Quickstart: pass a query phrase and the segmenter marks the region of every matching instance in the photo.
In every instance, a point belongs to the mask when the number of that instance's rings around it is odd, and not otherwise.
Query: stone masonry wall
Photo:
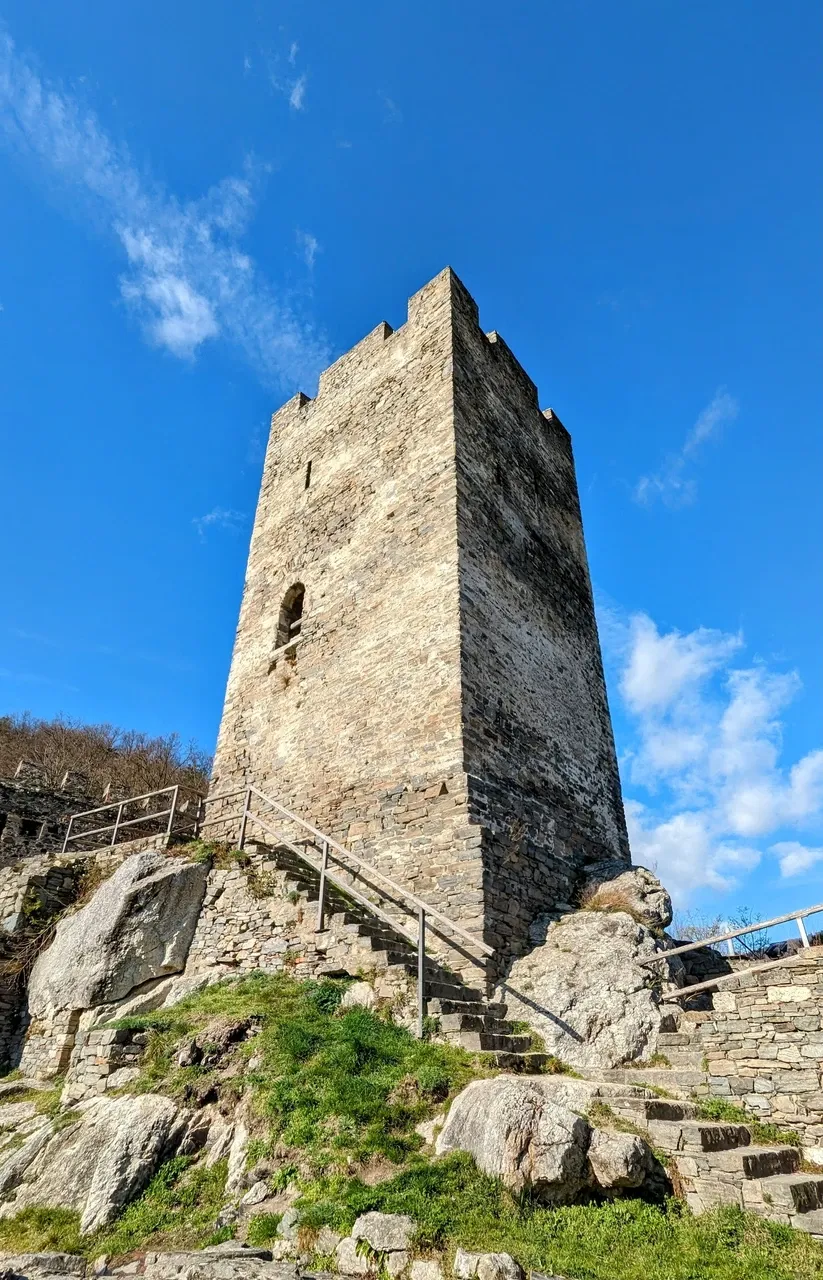
[[[467,927],[481,931],[500,954],[522,950],[534,915],[572,897],[586,859],[628,856],[568,435],[556,419],[539,413],[534,386],[497,336],[479,329],[476,303],[448,269],[410,299],[407,322],[394,332],[384,323],[322,374],[316,400],[297,395],[273,417],[214,769],[212,794],[252,782]],[[284,602],[297,583],[306,589],[299,636],[283,648]]]
[[[816,1164],[823,1161],[823,947],[813,947],[777,967],[725,980],[722,989],[714,992],[712,1019],[701,1024],[701,1038],[707,1058],[711,1093],[738,1101],[764,1120],[797,1130]]]
[[[464,766],[470,779],[469,817],[483,824],[484,898],[495,936],[517,953],[535,916],[557,902],[574,902],[582,864],[604,858],[630,861],[614,743],[605,689],[570,438],[553,411],[540,412],[536,387],[497,333],[482,334],[475,314],[455,309],[454,386],[460,593]]]
[[[251,781],[408,886],[425,886],[429,901],[469,923],[484,920],[478,831],[466,831],[466,780],[462,771],[457,564],[451,364],[452,285],[450,276],[440,276],[410,301],[408,322],[394,333],[384,323],[322,374],[316,400],[297,396],[274,415],[252,540],[240,619],[215,760],[213,793]],[[296,581],[306,586],[301,635],[291,655],[274,656],[282,598]],[[305,489],[307,462],[312,462],[310,487]]]

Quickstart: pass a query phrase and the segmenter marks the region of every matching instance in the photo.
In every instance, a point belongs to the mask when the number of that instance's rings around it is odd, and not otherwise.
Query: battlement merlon
[[[338,395],[347,383],[357,383],[381,371],[386,353],[386,344],[410,335],[410,330],[421,329],[429,333],[440,326],[450,327],[458,323],[464,334],[475,333],[478,340],[484,342],[496,361],[521,383],[525,398],[538,406],[538,388],[497,331],[485,333],[480,327],[477,303],[452,268],[447,267],[408,299],[406,323],[395,330],[384,320],[320,374],[316,398],[299,392],[272,414],[271,424],[290,422],[307,406],[326,395]],[[552,409],[542,411],[546,420],[568,433]]]

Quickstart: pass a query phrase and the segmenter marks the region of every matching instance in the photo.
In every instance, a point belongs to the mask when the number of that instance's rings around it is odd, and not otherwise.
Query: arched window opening
[[[305,589],[302,583],[295,583],[289,588],[284,597],[281,605],[278,624],[276,647],[280,648],[292,641],[300,634],[302,623]]]

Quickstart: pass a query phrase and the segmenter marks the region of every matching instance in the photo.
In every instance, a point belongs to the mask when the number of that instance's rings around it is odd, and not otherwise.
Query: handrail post
[[[197,800],[197,806],[195,814],[194,833],[194,838],[199,839],[203,814],[204,803],[203,796],[198,793]]]
[[[324,840],[322,844],[322,856],[320,877],[317,919],[315,932],[322,932],[324,929],[324,919],[327,869],[328,869],[329,849],[328,841]]]
[[[736,955],[733,938],[729,938],[727,941],[727,952],[728,956],[732,957]]]
[[[174,817],[179,796],[179,785],[176,785],[173,790],[172,798],[169,815],[166,834],[167,840],[171,838]]]
[[[71,815],[69,820],[63,845],[61,852],[61,856],[65,854],[66,852],[70,837],[74,819],[74,815]]]
[[[417,1037],[422,1040],[424,1035],[425,1005],[425,957],[426,911],[421,907],[418,911],[418,989],[417,993],[418,1003]]]
[[[804,921],[802,917],[797,917],[797,923],[803,947],[805,948],[809,948],[810,944]]]
[[[251,789],[247,788],[245,795],[244,806],[241,821],[238,844],[238,848],[242,850],[244,848],[249,814],[250,810],[251,793]]]
[[[116,820],[114,825],[110,847],[114,847],[116,842],[119,827],[122,817],[125,802],[121,801],[118,806],[118,810]]]

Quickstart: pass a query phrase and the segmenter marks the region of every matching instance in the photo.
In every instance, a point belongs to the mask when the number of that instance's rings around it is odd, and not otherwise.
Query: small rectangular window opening
[[[312,464],[312,460],[309,460],[306,465],[304,485],[304,490],[308,490],[311,482]]]

